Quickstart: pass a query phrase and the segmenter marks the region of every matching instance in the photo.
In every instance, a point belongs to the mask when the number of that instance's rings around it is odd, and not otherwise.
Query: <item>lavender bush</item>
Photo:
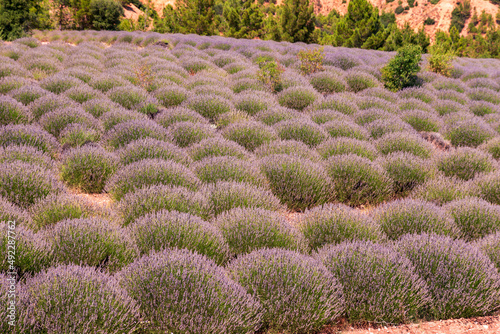
[[[5,147],[0,147],[0,163],[5,163],[19,161],[38,165],[43,168],[53,170],[56,168],[57,164],[49,155],[31,146],[21,145],[17,145],[13,144]]]
[[[123,122],[116,125],[104,135],[103,141],[113,148],[119,148],[124,146],[133,141],[147,137],[165,141],[170,138],[170,134],[162,127],[153,121],[145,119],[138,119]]]
[[[178,146],[183,148],[199,142],[204,139],[216,136],[215,130],[211,125],[202,123],[194,123],[187,121],[189,122],[177,122],[169,126],[168,130],[171,134],[173,138],[174,143]]]
[[[22,104],[11,97],[2,95],[0,98],[0,125],[15,124],[25,124],[30,123],[33,117],[27,107]]]
[[[10,221],[16,221],[16,223],[25,226],[32,227],[32,221],[31,217],[27,211],[12,203],[8,200],[0,196],[0,222],[4,223]]]
[[[352,154],[346,154],[330,157],[325,163],[325,169],[333,184],[333,199],[339,202],[350,205],[375,205],[381,203],[390,198],[393,192],[393,183],[387,174],[378,164],[374,163],[368,159]]]
[[[173,144],[163,141],[151,138],[146,138],[142,139],[139,139],[130,143],[116,152],[120,159],[120,161],[123,165],[127,165],[139,161],[147,159],[156,159],[169,160],[186,165],[190,164],[192,159],[190,157],[186,152]]]
[[[490,154],[473,148],[464,147],[462,148],[458,148],[450,151],[445,154],[442,154],[437,157],[437,168],[445,175],[451,177],[456,177],[465,181],[472,179],[478,174],[491,172],[497,169],[497,164]]]
[[[61,177],[69,186],[77,188],[84,192],[91,193],[101,193],[109,177],[115,173],[118,168],[119,160],[117,156],[99,147],[87,146],[82,146],[84,147],[72,149],[65,153],[62,158],[61,173]]]
[[[194,144],[190,146],[188,151],[190,155],[194,161],[199,161],[211,157],[215,157],[230,156],[235,157],[241,159],[248,159],[250,155],[245,149],[245,148],[234,142],[218,137],[213,137],[202,140],[198,143]]]
[[[367,159],[374,160],[378,154],[377,150],[374,145],[367,141],[360,140],[352,138],[339,137],[339,138],[330,139],[321,144],[317,147],[317,151],[324,159],[328,159],[329,157],[347,154],[354,154]]]
[[[106,183],[105,189],[115,200],[119,200],[128,193],[149,185],[157,185],[159,184],[185,187],[192,190],[196,190],[198,188],[200,181],[192,171],[183,165],[172,161],[157,159],[145,159],[130,164],[120,169],[113,175],[109,179]]]
[[[300,229],[307,240],[310,248],[314,251],[327,244],[338,244],[344,241],[365,240],[377,242],[386,239],[380,228],[370,217],[354,209],[342,204],[328,204],[323,206],[319,206],[305,212],[304,216],[300,217]]]
[[[247,122],[231,124],[222,130],[222,134],[226,139],[234,141],[248,150],[251,151],[263,144],[278,139],[277,135],[273,129],[264,125],[259,122],[251,121],[247,121]]]
[[[261,167],[268,180],[273,193],[291,210],[301,210],[326,203],[331,199],[332,181],[323,168],[323,166],[319,164],[298,156],[280,154],[268,156],[262,159],[261,163]]]
[[[390,247],[374,243],[370,241],[349,241],[336,245],[327,245],[318,251],[315,255],[338,280],[342,286],[346,305],[345,314],[350,322],[376,322],[403,323],[418,319],[423,308],[429,304],[430,300],[428,290],[424,281],[419,277],[410,261]]]
[[[488,314],[498,308],[500,304],[500,278],[497,270],[489,258],[480,251],[478,247],[461,240],[454,240],[449,237],[445,237],[432,234],[422,234],[420,235],[408,235],[401,238],[396,245],[396,249],[402,254],[409,258],[415,267],[418,274],[427,284],[432,298],[432,302],[426,313],[436,319],[443,319],[479,316]]]
[[[320,144],[328,138],[328,134],[322,127],[311,121],[306,119],[296,119],[292,120],[285,120],[278,123],[273,126],[277,133],[279,137],[283,140],[293,140],[300,141],[304,143],[310,147],[314,147]]]
[[[252,252],[252,251],[263,248],[282,248],[301,252],[305,252],[307,248],[303,235],[287,222],[285,219],[275,212],[259,208],[234,208],[217,216],[213,223],[218,227],[228,244],[233,255],[239,255]]]
[[[482,250],[482,252],[486,254],[500,271],[500,232],[497,232],[484,237],[483,239],[477,241],[476,245]]]
[[[255,161],[248,161],[239,159],[235,157],[225,156],[219,157],[209,157],[200,161],[193,166],[193,170],[202,182],[211,183],[215,183],[219,181],[232,181],[249,183],[262,188],[267,188],[267,180],[262,173]]]
[[[136,303],[119,285],[116,279],[92,268],[72,265],[51,268],[27,280],[21,291],[23,296],[20,302],[20,313],[19,318],[24,320],[20,325],[23,332],[73,333],[80,334],[103,332],[132,332],[139,328],[140,313]]]
[[[466,198],[470,193],[470,189],[461,179],[446,177],[442,175],[438,175],[437,177],[430,179],[413,190],[410,195],[412,198],[419,199],[440,205],[458,199]]]
[[[304,109],[315,102],[319,97],[317,92],[314,89],[306,87],[289,87],[281,92],[278,96],[278,101],[281,106],[296,110],[302,111]]]
[[[310,148],[302,142],[293,140],[277,140],[264,144],[258,147],[254,152],[257,157],[262,158],[271,155],[279,154],[292,155],[296,155],[303,158],[308,159],[314,162],[317,162],[321,160],[321,158],[318,153]]]
[[[205,218],[209,218],[208,209],[208,200],[206,194],[194,192],[182,187],[174,187],[166,185],[153,185],[139,189],[124,196],[118,204],[117,209],[121,218],[123,225],[127,225],[140,217],[152,212],[163,210],[184,212]]]
[[[175,211],[160,210],[160,211],[149,213],[144,216],[137,219],[134,223],[129,226],[129,232],[131,236],[135,241],[141,255],[148,254],[154,251],[160,251],[171,248],[188,249],[199,254],[205,255],[220,265],[222,265],[228,261],[230,254],[230,248],[223,235],[216,226],[207,222],[196,216],[186,213]]]
[[[241,286],[230,279],[224,269],[205,257],[187,250],[166,250],[145,256],[128,266],[119,273],[120,283],[139,304],[144,319],[148,321],[150,329],[165,332],[188,333],[249,333],[257,330],[261,327],[262,308],[259,302],[245,291]],[[178,305],[174,308],[169,306]]]
[[[417,135],[413,135],[409,133],[401,132],[394,132],[392,133],[388,133],[384,135],[376,141],[376,146],[379,152],[385,155],[395,152],[407,152],[421,158],[429,158],[433,152],[433,148],[431,144],[423,139],[422,137]]]
[[[310,257],[292,251],[277,249],[262,249],[238,258],[229,264],[227,268],[231,277],[241,284],[247,291],[261,302],[263,307],[263,324],[262,329],[273,331],[285,331],[289,333],[307,333],[316,332],[326,324],[331,322],[341,315],[344,309],[344,300],[341,286],[335,277],[319,262]]]

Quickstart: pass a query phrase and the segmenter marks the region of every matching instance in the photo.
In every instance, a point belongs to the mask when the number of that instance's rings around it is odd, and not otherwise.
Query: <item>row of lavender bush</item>
[[[380,244],[367,241],[349,241],[324,246],[311,256],[279,248],[263,248],[238,257],[222,267],[206,257],[186,249],[168,249],[143,256],[113,275],[86,266],[64,265],[50,268],[18,284],[19,314],[14,333],[52,332],[90,333],[103,332],[126,333],[139,329],[146,332],[207,333],[252,333],[259,330],[275,330],[293,333],[313,333],[342,316],[353,322],[366,321],[398,323],[421,319],[441,319],[487,315],[500,308],[500,275],[494,264],[479,247],[498,253],[500,247],[499,234],[476,245],[433,234],[411,234],[389,244]],[[6,277],[0,275],[1,281],[0,300],[6,301]],[[2,322],[2,332],[9,333],[14,329]]]

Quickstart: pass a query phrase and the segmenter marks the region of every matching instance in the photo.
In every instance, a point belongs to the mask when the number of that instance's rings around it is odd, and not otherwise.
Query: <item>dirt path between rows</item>
[[[387,334],[385,333],[394,334],[460,334],[464,333],[471,334],[500,334],[500,315],[492,316],[464,319],[456,319],[428,322],[417,323],[397,326],[381,326],[377,327],[353,328],[349,323],[328,328],[321,332],[321,334]]]

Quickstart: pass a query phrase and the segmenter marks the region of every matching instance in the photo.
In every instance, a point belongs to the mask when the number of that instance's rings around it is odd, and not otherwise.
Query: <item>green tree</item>
[[[179,32],[179,25],[176,13],[173,7],[169,4],[163,9],[163,13],[162,17],[157,17],[154,21],[153,27],[153,31],[161,33],[175,33]]]
[[[313,34],[315,27],[315,19],[313,6],[309,4],[309,0],[286,0],[282,7],[280,18],[280,23],[282,34],[282,40],[290,42],[304,42],[309,43],[313,42]]]
[[[263,12],[261,11],[259,6],[250,0],[231,0],[225,2],[222,15],[224,20],[224,29],[225,27],[224,35],[228,37],[243,38],[248,38],[263,37],[263,28],[265,16]]]
[[[120,19],[124,14],[123,8],[120,3],[114,0],[91,0],[90,5],[90,15],[92,28],[96,30],[116,30],[120,21]]]
[[[219,32],[219,20],[215,12],[215,0],[176,0],[176,12],[179,30],[180,33],[188,34],[207,35],[217,35]]]
[[[44,15],[44,9],[43,2],[38,0],[0,0],[0,39],[5,40],[13,40],[27,35],[28,32],[33,29],[40,28],[39,15]]]
[[[399,49],[397,53],[382,70],[382,77],[386,88],[390,90],[395,91],[408,87],[417,85],[417,74],[420,70],[421,54],[422,50],[420,46],[410,44]]]

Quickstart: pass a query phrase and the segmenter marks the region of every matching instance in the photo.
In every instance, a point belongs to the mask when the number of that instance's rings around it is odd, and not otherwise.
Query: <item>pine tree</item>
[[[211,35],[217,35],[219,31],[218,27],[219,21],[214,9],[215,5],[215,0],[176,0],[176,11],[179,27],[179,32],[184,34]]]
[[[309,0],[286,0],[281,10],[280,23],[282,34],[282,40],[290,42],[304,42],[308,43],[312,42],[313,33],[315,28],[313,6],[310,5]]]

